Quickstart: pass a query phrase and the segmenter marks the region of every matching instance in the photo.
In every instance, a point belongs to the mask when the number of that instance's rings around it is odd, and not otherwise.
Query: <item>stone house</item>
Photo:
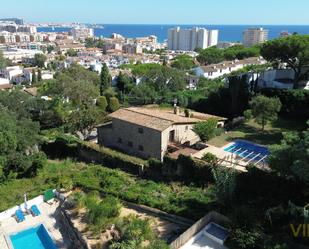
[[[212,118],[216,118],[218,121],[218,126],[223,126],[226,119],[224,118],[196,112],[191,112],[191,117],[186,117],[185,112],[180,112],[178,106],[173,109],[164,109],[144,107],[131,107],[121,109],[109,115],[112,120],[111,122],[98,127],[98,143],[104,146],[118,149],[126,153],[143,158],[155,158],[161,161],[168,150],[168,146],[172,144],[185,145],[190,146],[200,141],[199,137],[192,129],[195,123]]]

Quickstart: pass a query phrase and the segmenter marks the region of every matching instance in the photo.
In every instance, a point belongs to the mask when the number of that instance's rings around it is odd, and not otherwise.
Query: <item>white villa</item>
[[[278,69],[276,70],[269,70],[264,72],[259,76],[258,83],[258,87],[261,88],[268,88],[287,89],[293,89],[295,72],[291,69]],[[303,80],[298,84],[305,89],[309,90],[309,80],[307,77],[307,80]]]
[[[239,70],[245,67],[245,66],[254,65],[259,65],[264,64],[267,62],[265,60],[258,57],[251,57],[253,58],[248,58],[243,60],[225,61],[221,63],[208,65],[206,66],[202,66],[195,68],[195,75],[200,77],[204,77],[208,79],[215,79]]]

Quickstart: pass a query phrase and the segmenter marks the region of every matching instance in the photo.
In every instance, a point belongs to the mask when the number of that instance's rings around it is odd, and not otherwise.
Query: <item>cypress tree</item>
[[[106,64],[104,63],[101,71],[100,78],[100,95],[103,96],[104,91],[110,87],[111,87],[111,77],[109,73],[109,70]]]
[[[41,69],[38,69],[38,72],[37,79],[39,83],[42,79],[42,74]]]
[[[33,68],[32,73],[32,84],[36,84],[37,82],[37,78],[35,70]]]

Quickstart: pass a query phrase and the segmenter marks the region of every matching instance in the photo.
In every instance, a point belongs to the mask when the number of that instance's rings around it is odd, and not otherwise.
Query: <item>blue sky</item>
[[[309,24],[309,0],[203,0],[0,0],[0,17],[9,17],[14,16],[23,18],[29,22],[71,22],[75,21],[80,22],[98,23],[159,24],[292,24]]]

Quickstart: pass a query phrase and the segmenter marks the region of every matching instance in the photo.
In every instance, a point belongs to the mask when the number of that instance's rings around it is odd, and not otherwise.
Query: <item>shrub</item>
[[[144,242],[148,241],[151,245],[154,241],[156,241],[155,235],[152,229],[150,220],[148,219],[141,219],[134,215],[128,215],[130,216],[124,218],[117,223],[116,226],[120,233],[121,241],[112,245],[111,248],[115,249],[130,248],[143,248],[145,247],[141,247],[143,243]]]
[[[59,185],[60,189],[64,191],[64,192],[69,191],[73,188],[73,182],[71,178],[67,177],[62,177],[59,181]]]
[[[209,153],[204,154],[202,158],[202,160],[203,160],[212,165],[214,165],[216,163],[217,159],[217,157],[211,153],[207,152]]]
[[[167,249],[171,248],[165,243],[167,242],[158,239],[153,241],[145,248],[148,249]]]
[[[213,118],[212,118],[205,121],[199,122],[194,125],[193,130],[203,141],[207,141],[214,137],[215,135],[215,130],[217,126],[217,120]]]
[[[190,117],[190,111],[187,109],[184,110],[185,116],[186,117]]]
[[[243,230],[238,228],[233,231],[231,237],[232,241],[237,245],[237,248],[246,249],[255,249],[257,244],[259,244],[260,240],[261,240],[262,236],[261,232],[257,230]]]
[[[122,224],[122,228],[121,231],[123,239],[128,240],[139,239],[141,242],[145,240],[149,240],[153,239],[154,235],[151,228],[151,224],[149,219],[140,219],[136,216],[128,216],[130,217],[124,219]]]
[[[72,196],[72,198],[75,203],[75,207],[78,209],[84,208],[86,204],[86,197],[84,193],[85,192],[79,191],[75,192]]]
[[[100,109],[101,110],[106,111],[106,109],[108,105],[107,100],[105,96],[100,96],[99,98],[98,96],[97,103],[97,104]]]
[[[162,177],[162,172],[163,164],[162,162],[156,159],[152,158],[151,157],[148,161],[148,164],[147,173],[151,174],[151,176],[156,176],[156,175],[160,177],[161,175]]]
[[[80,150],[88,151],[89,153],[94,152],[100,153],[99,154],[99,160],[95,163],[101,163],[111,168],[119,168],[127,172],[129,172],[135,174],[139,174],[140,170],[140,168],[146,164],[146,161],[136,157],[128,155],[124,153],[108,148],[100,146],[96,144],[84,142],[80,144],[79,145]]]
[[[225,129],[223,128],[218,128],[216,129],[215,130],[215,136],[219,136],[225,132]]]
[[[117,111],[120,107],[119,100],[115,97],[111,97],[109,100],[108,111],[113,112]]]
[[[118,199],[110,196],[100,200],[99,199],[97,195],[91,195],[87,197],[86,202],[86,207],[88,212],[87,215],[88,221],[90,225],[91,230],[95,233],[99,233],[113,223],[114,219],[119,216],[122,205]]]
[[[178,95],[178,98],[179,106],[184,107],[184,108],[188,106],[188,98],[186,96],[182,95]]]
[[[217,198],[222,204],[229,205],[233,202],[236,186],[236,173],[233,169],[229,169],[222,167],[213,167],[212,170],[213,176],[215,180],[215,190]]]
[[[139,245],[137,240],[131,240],[129,241],[115,242],[108,248],[113,249],[132,249],[139,248]]]
[[[187,182],[196,183],[203,185],[207,184],[208,182],[212,182],[213,180],[211,169],[208,164],[200,160],[195,160],[191,157],[190,156],[180,155],[174,164],[171,165],[175,167],[176,172],[179,166],[182,170],[183,180]]]
[[[60,137],[56,136],[54,143],[45,143],[42,147],[45,153],[51,158],[63,159],[68,158],[72,158],[88,163],[94,162],[96,163],[105,165],[110,168],[119,168],[127,172],[134,174],[139,174],[142,167],[147,166],[145,160],[132,156],[126,154],[115,150],[92,143],[76,139],[76,138],[72,140],[70,136],[64,135]]]
[[[244,112],[244,116],[246,121],[250,121],[248,120],[252,119],[252,111],[251,110],[247,110],[245,111]]]

